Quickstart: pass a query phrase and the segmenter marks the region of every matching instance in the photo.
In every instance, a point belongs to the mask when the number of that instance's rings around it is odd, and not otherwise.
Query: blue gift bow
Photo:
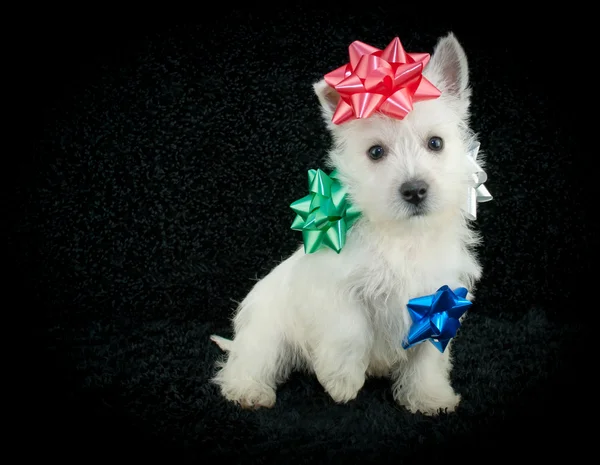
[[[433,294],[415,298],[409,300],[407,307],[413,321],[407,337],[407,341],[403,343],[403,348],[407,349],[428,340],[443,354],[450,341],[456,334],[460,326],[460,318],[472,304],[466,297],[469,291],[465,288],[459,287],[453,291],[445,284]]]

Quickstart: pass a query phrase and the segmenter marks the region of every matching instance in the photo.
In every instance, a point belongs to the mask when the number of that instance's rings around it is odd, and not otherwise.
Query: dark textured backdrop
[[[573,129],[578,123],[572,100],[560,97],[587,89],[583,78],[567,90],[557,69],[557,47],[577,66],[574,43],[556,39],[554,26],[547,21],[518,19],[493,27],[487,21],[453,22],[438,15],[408,15],[391,9],[353,15],[291,7],[284,11],[224,11],[211,15],[197,13],[195,26],[160,28],[131,23],[53,23],[52,29],[34,28],[20,39],[31,47],[24,66],[25,154],[5,154],[18,164],[8,175],[16,184],[8,242],[10,284],[25,325],[14,331],[17,353],[21,347],[41,349],[21,367],[28,379],[26,451],[70,461],[162,459],[170,463],[230,459],[235,463],[443,463],[445,457],[466,460],[511,459],[524,453],[540,460],[567,449],[577,455],[585,446],[580,418],[596,407],[586,384],[578,379],[586,341],[579,317],[588,294],[578,282],[591,273],[592,227],[583,184],[572,182],[594,147],[592,134],[587,136],[588,151],[578,152]],[[300,237],[288,228],[293,216],[287,205],[304,194],[306,169],[320,167],[330,142],[310,85],[325,73],[346,62],[348,44],[357,39],[383,48],[397,34],[409,51],[431,51],[438,37],[454,29],[470,60],[473,89],[472,123],[487,154],[488,185],[496,200],[481,207],[478,225],[486,241],[480,255],[485,269],[477,301],[454,346],[456,365],[452,379],[463,400],[457,413],[434,418],[410,414],[394,404],[387,382],[369,381],[356,400],[345,406],[335,406],[312,377],[297,374],[279,390],[275,408],[249,413],[223,401],[208,380],[219,352],[207,339],[213,331],[226,335],[235,300],[240,300],[258,278],[297,247]]]

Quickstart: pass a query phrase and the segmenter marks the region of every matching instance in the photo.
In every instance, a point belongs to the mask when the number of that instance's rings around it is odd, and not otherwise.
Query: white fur
[[[232,341],[216,336],[211,337],[227,354],[213,380],[226,398],[245,407],[271,407],[276,399],[276,389],[294,368],[312,371],[335,402],[346,402],[354,399],[368,376],[390,376],[395,400],[410,410],[433,414],[442,409],[453,411],[461,399],[449,382],[451,344],[442,355],[428,340],[406,351],[401,347],[412,322],[406,308],[407,299],[432,293],[445,283],[451,287],[466,286],[471,292],[482,271],[472,250],[478,239],[461,212],[469,176],[466,153],[472,136],[467,125],[470,94],[466,56],[455,37],[451,34],[439,41],[424,74],[443,92],[441,98],[415,104],[414,110],[402,121],[379,115],[334,126],[331,117],[339,96],[322,81],[314,86],[335,144],[329,155],[330,167],[337,168],[352,200],[363,214],[348,234],[347,243],[339,255],[327,248],[307,255],[301,247],[256,284],[241,303],[233,320],[235,337]],[[399,195],[399,185],[412,178],[424,179],[429,185],[428,214],[411,217],[409,206]],[[377,143],[387,148],[387,156],[375,162],[367,156],[368,148]],[[444,149],[440,154],[427,149],[427,140],[434,135],[444,138]]]

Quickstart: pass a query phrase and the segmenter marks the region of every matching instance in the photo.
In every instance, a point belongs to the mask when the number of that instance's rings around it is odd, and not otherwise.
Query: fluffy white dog
[[[482,271],[473,250],[479,239],[462,210],[474,170],[466,155],[475,138],[468,127],[470,96],[467,60],[463,49],[452,33],[438,41],[422,74],[442,92],[438,98],[416,103],[404,120],[378,114],[333,125],[332,118],[341,95],[323,80],[313,85],[335,143],[329,154],[330,167],[336,169],[350,199],[362,215],[348,232],[346,243],[340,253],[324,248],[315,253],[307,253],[300,248],[257,283],[241,303],[233,320],[235,337],[231,341],[215,335],[211,337],[228,355],[217,363],[217,371],[212,381],[218,385],[224,397],[246,408],[272,407],[276,400],[276,389],[294,369],[309,369],[335,402],[342,403],[355,399],[367,376],[390,376],[395,400],[410,410],[431,414],[455,409],[461,399],[450,384],[450,345],[443,353],[427,341],[406,349],[402,346],[413,322],[407,309],[409,299],[434,293],[445,284],[451,288],[466,287],[471,293]]]

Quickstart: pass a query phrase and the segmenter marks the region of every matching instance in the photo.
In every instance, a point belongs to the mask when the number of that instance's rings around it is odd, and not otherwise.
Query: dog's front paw
[[[412,413],[420,412],[426,415],[434,416],[444,412],[446,413],[450,413],[455,411],[459,404],[461,399],[460,395],[454,393],[454,395],[442,401],[438,400],[430,400],[424,401],[422,400],[406,406]]]
[[[431,395],[407,394],[400,392],[396,394],[396,401],[413,413],[420,412],[424,414],[433,416],[444,412],[449,413],[455,411],[461,400],[461,396],[455,393],[452,390],[449,392],[440,393],[434,396]]]
[[[225,398],[239,405],[245,409],[272,408],[276,401],[276,394],[274,390],[268,386],[256,382],[252,382],[241,386],[221,386],[221,392]]]
[[[336,403],[345,403],[356,398],[359,391],[363,386],[365,381],[365,375],[360,376],[356,375],[354,376],[340,376],[322,381],[321,382],[325,390]]]

